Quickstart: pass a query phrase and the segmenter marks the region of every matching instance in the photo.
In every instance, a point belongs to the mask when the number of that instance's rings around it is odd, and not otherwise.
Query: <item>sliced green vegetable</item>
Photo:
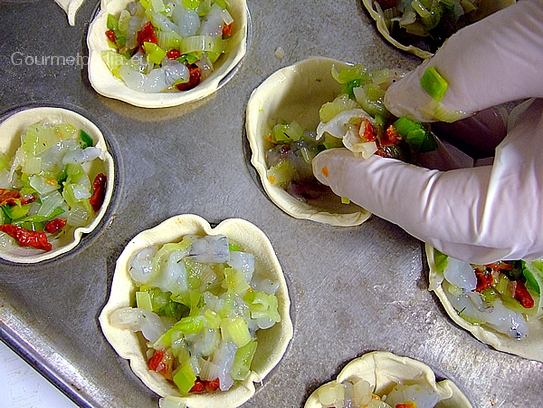
[[[160,13],[165,11],[166,9],[163,1],[161,0],[150,0],[149,3],[151,9],[155,12]]]
[[[10,207],[11,211],[11,218],[15,220],[25,217],[29,210],[31,206],[31,204],[28,204],[24,205],[15,205]]]
[[[0,209],[2,210],[3,216],[3,223],[6,224],[4,223],[10,223],[12,218],[12,213],[11,206],[5,205],[3,206],[1,206]],[[7,221],[7,220],[11,220],[8,222]]]
[[[234,318],[224,318],[221,322],[220,328],[223,340],[232,342],[238,347],[242,347],[251,341],[252,338],[246,321],[241,317]]]
[[[165,50],[174,49],[180,49],[183,41],[183,37],[177,33],[173,31],[165,32],[159,30],[156,34],[158,46]]]
[[[346,95],[342,94],[334,99],[332,102],[328,102],[322,105],[319,111],[319,117],[321,122],[326,123],[333,119],[336,115],[345,110],[354,109],[358,107],[357,103]]]
[[[187,53],[182,55],[181,57],[176,60],[180,62],[182,62],[181,63],[190,65],[195,63],[199,61],[201,58],[200,52],[190,52],[192,53]]]
[[[242,296],[251,288],[247,281],[246,281],[244,276],[242,272],[231,268],[225,268],[224,270],[226,287],[231,290],[235,293]]]
[[[84,149],[88,147],[94,146],[94,141],[91,136],[82,129],[80,131],[79,137],[80,136],[82,147]]]
[[[278,301],[276,296],[274,295],[263,292],[256,291],[252,291],[247,293],[244,299],[248,304],[251,313],[251,317],[255,319],[262,318],[270,319],[278,323],[281,319],[278,311]]]
[[[538,295],[541,295],[541,289],[543,281],[543,260],[531,261],[533,262],[525,261],[522,262],[523,268],[523,274],[525,277],[528,284],[536,291]]]
[[[123,65],[127,64],[130,61],[126,57],[112,50],[105,50],[101,52],[101,57],[105,64],[115,77],[120,78],[119,73],[119,68]]]
[[[285,187],[289,181],[291,181],[296,173],[296,170],[292,167],[288,161],[282,160],[277,164],[269,168],[266,173],[268,181],[272,184],[281,187]]]
[[[9,156],[3,152],[0,151],[0,170],[5,169],[9,170],[10,168],[10,164],[11,160]]]
[[[171,332],[178,331],[184,334],[196,334],[200,332],[203,328],[206,320],[203,316],[188,316],[180,319],[170,330]]]
[[[235,356],[233,365],[231,371],[231,375],[232,379],[237,380],[244,380],[249,375],[250,369],[258,344],[257,340],[252,340],[245,345],[238,349]]]
[[[109,31],[110,30],[117,31],[118,29],[118,19],[115,15],[111,14],[108,14],[106,22],[106,25]]]
[[[150,294],[148,292],[144,291],[139,291],[135,293],[136,297],[136,306],[139,308],[149,311],[153,311],[153,307]]]
[[[177,387],[178,387],[182,394],[188,394],[194,385],[197,377],[192,368],[190,363],[185,363],[173,376],[173,380]]]
[[[303,136],[304,130],[300,124],[295,121],[291,121],[293,122],[287,123],[274,125],[272,132],[272,138],[273,142],[278,143],[289,143],[300,140]]]
[[[413,121],[406,117],[401,117],[394,122],[393,124],[396,130],[412,148],[417,153],[422,153],[432,151],[437,149],[437,143],[431,133],[419,122]]]
[[[337,148],[343,147],[343,143],[342,139],[338,138],[332,136],[327,133],[325,133],[324,138],[325,139],[323,143],[323,144],[326,149]]]
[[[148,61],[153,63],[156,64],[161,64],[162,60],[166,57],[166,51],[165,51],[160,47],[156,44],[151,42],[144,42],[143,45],[144,50],[146,54]]]
[[[26,222],[37,223],[42,223],[51,220],[55,218],[59,215],[65,212],[61,207],[57,207],[53,212],[46,216],[38,215],[32,215],[25,217],[21,218],[17,218],[13,217],[12,223],[17,225],[21,225]],[[13,208],[12,211],[13,214]]]
[[[223,49],[223,41],[220,37],[204,36],[192,36],[190,37],[183,38],[180,48],[180,52],[183,54],[193,53],[198,51],[203,52],[218,53],[218,54],[222,53]]]
[[[440,273],[442,273],[447,265],[448,261],[448,256],[444,254],[438,250],[434,248],[434,260],[436,267],[436,271]]]
[[[420,79],[420,83],[423,89],[436,101],[441,101],[445,95],[448,88],[448,82],[442,77],[434,66],[429,66],[421,77]]]
[[[211,329],[218,329],[220,326],[222,318],[214,311],[210,309],[208,309],[204,312],[204,316],[207,320],[207,327]]]
[[[182,5],[189,9],[194,10],[200,5],[200,0],[182,0]]]

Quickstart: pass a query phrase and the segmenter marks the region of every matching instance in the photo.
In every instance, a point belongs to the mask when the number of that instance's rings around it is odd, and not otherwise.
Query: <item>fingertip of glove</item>
[[[328,184],[327,180],[330,175],[330,169],[333,167],[337,167],[337,163],[344,162],[349,156],[352,157],[352,153],[346,149],[339,148],[333,149],[325,150],[318,154],[312,161],[312,169],[315,176],[320,182],[324,184]]]

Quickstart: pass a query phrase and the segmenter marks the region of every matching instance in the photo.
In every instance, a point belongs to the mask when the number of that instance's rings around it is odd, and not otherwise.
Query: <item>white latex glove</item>
[[[543,256],[543,99],[535,99],[515,123],[511,123],[506,137],[497,147],[493,166],[467,168],[445,171],[432,170],[377,156],[364,160],[355,157],[347,149],[334,149],[321,152],[313,161],[313,170],[318,180],[331,187],[336,194],[350,199],[373,213],[398,225],[417,238],[456,258],[478,263],[487,263],[503,259],[531,259]],[[460,31],[448,40],[432,59],[403,79],[397,82],[387,95],[388,108],[400,116],[409,112],[416,116],[419,103],[425,104],[425,94],[415,78],[430,63],[448,80],[450,87],[442,102],[449,108],[470,113],[506,101],[529,97],[543,97],[543,77],[540,70],[543,65],[543,1],[522,0],[516,4]],[[400,108],[394,111],[392,104]]]
[[[520,0],[517,4],[508,7],[476,23],[466,27],[449,38],[433,58],[427,60],[404,78],[389,87],[385,96],[385,104],[388,110],[396,116],[407,116],[420,121],[434,121],[435,117],[425,111],[435,102],[420,85],[420,78],[429,66],[434,66],[444,79],[448,81],[449,87],[441,103],[449,111],[460,111],[465,117],[483,109],[503,103],[533,97],[543,97],[543,82],[541,72],[543,61],[543,2],[539,0]]]

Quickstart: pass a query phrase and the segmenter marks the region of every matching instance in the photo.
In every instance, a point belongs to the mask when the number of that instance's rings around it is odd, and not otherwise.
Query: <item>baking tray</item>
[[[174,215],[194,212],[214,224],[231,217],[245,218],[263,230],[271,240],[289,283],[295,334],[282,361],[258,387],[257,393],[243,407],[301,407],[314,388],[334,378],[348,361],[370,350],[386,350],[422,361],[434,369],[438,378],[452,379],[476,407],[540,407],[543,364],[490,349],[454,324],[447,316],[434,295],[427,290],[427,270],[421,244],[398,227],[374,216],[359,227],[340,228],[292,218],[284,213],[267,198],[249,161],[250,154],[244,130],[246,104],[252,90],[276,70],[310,56],[320,55],[350,62],[361,62],[370,68],[414,68],[421,60],[396,50],[381,38],[360,0],[317,1],[311,0],[249,0],[250,25],[247,55],[238,69],[214,95],[191,105],[155,110],[142,109],[99,96],[90,86],[85,65],[37,65],[43,55],[86,57],[86,32],[98,7],[97,0],[87,0],[77,14],[75,27],[69,26],[64,12],[51,0],[0,1],[0,113],[2,117],[23,107],[49,105],[70,108],[87,116],[102,129],[116,161],[116,183],[113,201],[100,226],[83,240],[76,250],[53,261],[23,265],[0,261],[0,338],[81,407],[157,407],[158,396],[147,389],[131,372],[126,361],[118,357],[102,335],[96,318],[107,299],[117,257],[132,237]],[[22,65],[11,56],[24,56]]]

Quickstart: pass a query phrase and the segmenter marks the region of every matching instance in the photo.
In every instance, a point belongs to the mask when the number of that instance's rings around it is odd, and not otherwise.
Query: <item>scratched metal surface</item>
[[[248,52],[237,72],[215,95],[192,105],[160,110],[145,110],[99,96],[89,85],[85,65],[37,65],[43,55],[86,57],[86,29],[97,9],[97,0],[87,0],[77,14],[76,27],[69,27],[64,12],[51,0],[0,1],[0,113],[4,115],[28,105],[54,105],[70,108],[85,114],[103,130],[115,157],[117,181],[113,202],[102,224],[71,253],[49,262],[24,266],[0,261],[0,337],[80,406],[107,407],[157,407],[158,397],[143,386],[105,340],[96,319],[107,298],[116,259],[133,235],[179,213],[195,213],[214,223],[233,217],[242,217],[256,224],[270,237],[289,283],[295,332],[285,357],[244,407],[300,407],[316,387],[333,378],[348,361],[370,350],[386,350],[423,361],[434,369],[438,377],[454,380],[476,407],[539,407],[543,377],[543,364],[492,350],[453,324],[428,289],[421,243],[390,223],[374,217],[358,228],[341,228],[288,217],[265,196],[249,160],[248,146],[244,134],[245,106],[251,91],[275,70],[310,56],[319,55],[351,62],[361,62],[370,68],[387,67],[413,68],[420,61],[393,48],[380,37],[359,0],[316,2],[312,0],[248,0],[251,21]],[[279,46],[285,51],[282,60],[274,54]]]

